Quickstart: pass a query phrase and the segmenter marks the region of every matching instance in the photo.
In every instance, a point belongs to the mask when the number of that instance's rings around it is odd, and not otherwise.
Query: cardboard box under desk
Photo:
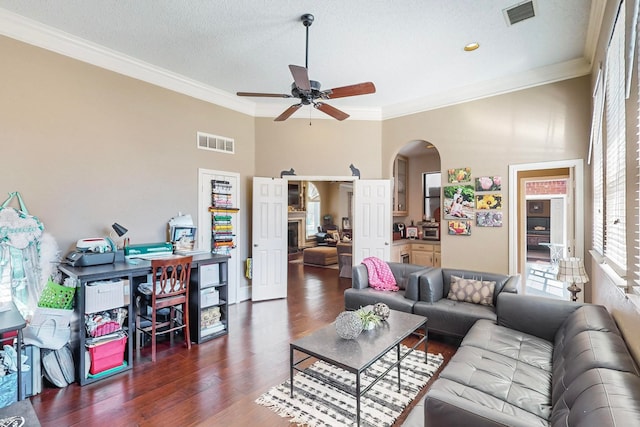
[[[130,289],[129,280],[124,279],[112,281],[100,281],[88,283],[85,287],[85,313],[92,313],[104,311],[125,306],[129,304],[130,300]]]

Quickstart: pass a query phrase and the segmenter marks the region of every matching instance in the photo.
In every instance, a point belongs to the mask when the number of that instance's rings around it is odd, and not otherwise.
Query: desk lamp
[[[128,232],[128,229],[117,223],[113,223],[115,224],[112,224],[112,228],[119,238],[120,237],[121,237]],[[117,245],[120,247],[122,247],[122,245]]]
[[[579,283],[581,284],[589,282],[589,278],[586,273],[583,262],[580,258],[575,258],[571,257],[559,261],[558,268],[557,280],[570,283],[570,285],[567,289],[572,295],[572,301],[577,301],[577,294],[583,290],[576,284]]]

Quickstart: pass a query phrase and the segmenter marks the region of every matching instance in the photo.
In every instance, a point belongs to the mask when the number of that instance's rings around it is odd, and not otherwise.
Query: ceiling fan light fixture
[[[481,45],[477,42],[473,42],[466,44],[464,47],[464,51],[470,52],[473,51],[477,50],[480,46]]]

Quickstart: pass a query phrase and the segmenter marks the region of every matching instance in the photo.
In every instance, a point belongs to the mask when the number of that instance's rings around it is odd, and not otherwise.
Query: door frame
[[[584,247],[584,159],[570,159],[557,161],[510,165],[509,166],[509,274],[518,274],[519,257],[526,256],[518,247],[520,229],[518,225],[522,222],[522,214],[519,209],[522,205],[521,200],[525,199],[525,195],[521,193],[518,180],[518,173],[525,171],[531,171],[562,168],[568,168],[572,173],[574,186],[573,190],[574,200],[573,204],[575,251],[572,255],[584,259],[585,252]]]

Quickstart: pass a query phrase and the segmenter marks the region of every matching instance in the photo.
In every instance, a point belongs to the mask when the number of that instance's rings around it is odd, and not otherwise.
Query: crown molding
[[[204,84],[104,47],[13,13],[0,8],[0,34],[44,49],[130,77],[140,80],[242,113],[254,116],[256,106],[253,102],[239,98],[235,95]]]
[[[226,108],[255,117],[276,117],[289,106],[283,103],[257,103],[139,60],[29,19],[0,8],[0,34],[51,51],[133,78],[143,81]],[[351,120],[381,121],[498,95],[589,74],[606,3],[605,0],[594,0],[591,12],[587,41],[584,53],[586,57],[526,72],[513,76],[461,87],[455,90],[427,96],[406,102],[378,108],[339,107],[349,113]],[[313,108],[305,108],[294,114],[293,118],[331,119],[331,117]]]
[[[591,64],[582,58],[532,70],[512,76],[492,80],[472,85],[463,86],[443,93],[432,95],[407,102],[384,107],[382,111],[382,120],[390,119],[458,104],[543,85],[586,75],[591,72]]]

